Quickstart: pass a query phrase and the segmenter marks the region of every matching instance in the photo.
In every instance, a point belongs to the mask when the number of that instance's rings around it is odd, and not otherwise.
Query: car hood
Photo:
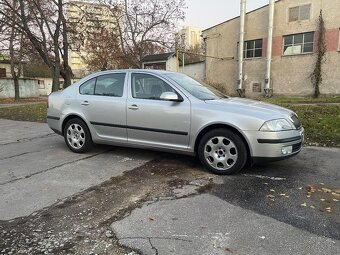
[[[236,112],[242,114],[267,120],[277,118],[287,117],[293,114],[294,112],[288,109],[278,106],[266,103],[259,101],[248,99],[237,98],[229,97],[230,98],[215,100],[205,100],[206,104],[217,107],[224,111],[231,112]]]

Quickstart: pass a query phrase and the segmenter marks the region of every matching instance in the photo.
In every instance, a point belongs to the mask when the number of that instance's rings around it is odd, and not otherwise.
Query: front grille
[[[301,123],[297,116],[294,114],[292,116],[291,114],[291,119],[296,129],[300,129],[301,127]]]
[[[299,151],[301,149],[302,145],[302,143],[297,143],[299,144],[294,144],[292,147],[292,151],[293,153]]]

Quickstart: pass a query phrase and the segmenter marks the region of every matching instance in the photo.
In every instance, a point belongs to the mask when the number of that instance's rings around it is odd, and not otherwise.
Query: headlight
[[[293,130],[295,128],[285,119],[275,119],[277,120],[273,120],[265,122],[260,129],[260,131],[267,132],[285,131],[289,130]]]

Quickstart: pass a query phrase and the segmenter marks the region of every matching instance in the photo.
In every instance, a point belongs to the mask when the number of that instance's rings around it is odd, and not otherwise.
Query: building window
[[[289,8],[289,22],[299,21],[306,20],[310,20],[311,6],[311,4],[306,4],[308,5],[303,5],[295,7]]]
[[[313,53],[314,45],[314,32],[307,32],[309,33],[296,34],[292,35],[284,36],[284,46],[283,55],[293,55],[309,53]]]
[[[39,89],[45,89],[45,85],[44,80],[38,80]]]
[[[247,59],[254,58],[258,58],[262,57],[262,50],[263,40],[261,39],[257,39],[259,40],[255,40],[245,41],[244,46],[244,58],[249,58]]]
[[[0,68],[0,77],[4,78],[5,76],[6,78],[6,69],[4,68]]]

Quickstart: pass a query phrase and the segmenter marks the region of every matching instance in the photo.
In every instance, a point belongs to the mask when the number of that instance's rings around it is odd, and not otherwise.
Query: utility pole
[[[267,51],[266,70],[265,83],[265,89],[264,87],[265,96],[268,97],[272,96],[272,89],[270,88],[271,82],[271,69],[272,55],[273,35],[274,20],[275,6],[275,0],[269,0],[269,13],[268,28],[268,32]]]
[[[245,95],[245,90],[243,87],[243,73],[244,53],[244,41],[245,27],[246,7],[246,0],[241,0],[240,5],[240,35],[239,40],[238,65],[238,87],[237,91],[240,97],[244,97]]]

